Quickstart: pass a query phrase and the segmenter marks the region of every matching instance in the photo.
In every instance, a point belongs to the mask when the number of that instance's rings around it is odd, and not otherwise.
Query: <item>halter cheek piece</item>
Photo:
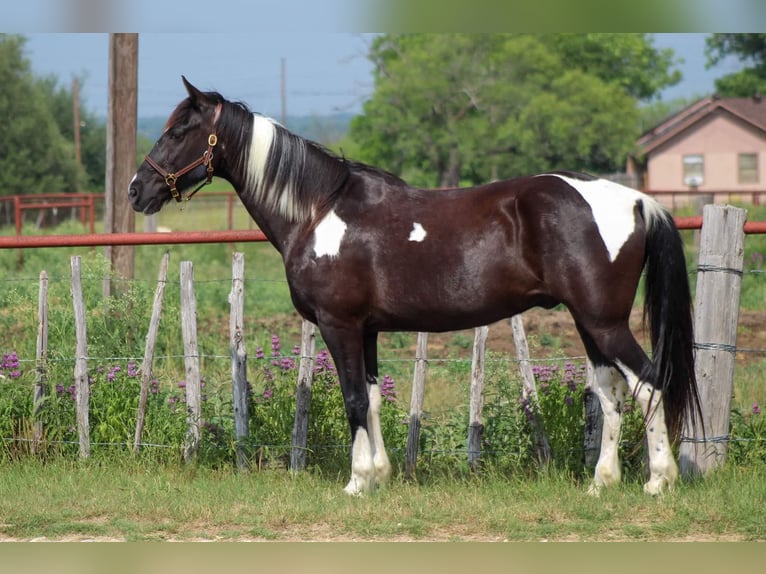
[[[187,201],[204,186],[212,182],[214,168],[213,167],[213,149],[217,144],[217,136],[215,133],[215,125],[219,117],[222,105],[220,103],[216,106],[213,125],[213,133],[209,134],[208,139],[208,147],[201,157],[186,166],[175,172],[169,172],[164,169],[147,154],[144,159],[149,165],[163,177],[170,190],[172,197],[178,202]],[[177,188],[176,183],[179,178],[194,169],[203,164],[206,168],[207,174],[206,179],[201,182],[194,190],[184,196]]]

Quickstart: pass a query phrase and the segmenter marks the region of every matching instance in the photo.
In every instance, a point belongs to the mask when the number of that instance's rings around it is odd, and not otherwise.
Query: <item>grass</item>
[[[280,541],[377,540],[505,540],[516,541],[627,540],[632,541],[687,540],[761,540],[766,534],[761,505],[766,495],[766,468],[726,468],[698,483],[681,483],[671,494],[658,498],[645,496],[639,483],[625,483],[594,498],[586,493],[586,487],[561,472],[526,480],[489,473],[481,477],[445,478],[416,483],[396,477],[388,488],[360,499],[344,495],[340,478],[304,473],[294,476],[278,469],[239,476],[232,471],[168,465],[158,467],[127,458],[108,461],[55,461],[44,464],[30,459],[4,466],[0,479],[0,491],[14,495],[0,497],[0,538],[20,540],[38,539],[199,540],[276,540]]]

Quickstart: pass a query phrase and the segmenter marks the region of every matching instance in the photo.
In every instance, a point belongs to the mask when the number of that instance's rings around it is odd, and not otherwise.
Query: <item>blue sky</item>
[[[262,31],[258,33],[195,34],[141,33],[139,37],[139,116],[166,116],[185,95],[180,79],[182,74],[200,88],[217,90],[229,99],[246,101],[254,110],[278,118],[281,114],[280,91],[281,63],[284,58],[288,115],[323,115],[338,112],[359,112],[363,102],[373,91],[372,67],[366,56],[371,34],[300,31],[288,32]],[[81,92],[86,109],[105,116],[107,107],[107,65],[109,36],[105,33],[27,33],[27,53],[36,74],[54,74],[62,82],[69,83],[74,75],[84,76],[85,82]],[[730,60],[706,71],[704,50],[706,33],[690,34],[655,34],[655,46],[673,48],[684,61],[679,67],[683,75],[683,82],[663,92],[663,99],[702,96],[712,92],[715,78],[738,69],[738,62]]]
[[[266,33],[254,34],[162,34],[140,33],[139,38],[139,116],[166,116],[185,95],[181,79],[182,74],[200,88],[217,90],[229,99],[246,101],[254,110],[276,117],[281,113],[280,92],[281,63],[284,58],[287,99],[287,113],[293,115],[320,115],[343,111],[359,112],[363,101],[371,93],[373,86],[370,62],[365,58],[370,36],[359,33],[304,32],[300,33]],[[68,84],[74,75],[85,77],[82,95],[86,108],[104,116],[107,108],[108,34],[27,34],[26,51],[35,74],[53,74]]]

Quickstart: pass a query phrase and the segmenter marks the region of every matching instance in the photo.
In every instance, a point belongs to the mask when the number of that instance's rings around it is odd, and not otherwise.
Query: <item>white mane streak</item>
[[[277,139],[278,123],[272,119],[253,113],[253,125],[248,156],[245,161],[246,177],[246,188],[255,200],[268,209],[292,221],[304,220],[307,216],[296,203],[295,191],[292,185],[291,178],[288,174],[290,170],[303,165],[305,158],[305,145],[302,139],[296,138],[289,143],[279,143],[285,146],[279,150],[281,167],[270,163],[270,155],[276,142],[283,142],[283,138]],[[268,173],[269,169],[276,170],[276,173]]]

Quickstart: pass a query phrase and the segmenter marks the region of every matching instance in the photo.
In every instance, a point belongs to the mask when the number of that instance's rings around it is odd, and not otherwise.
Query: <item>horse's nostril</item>
[[[129,199],[133,200],[137,198],[138,196],[138,191],[136,187],[130,186],[128,192]]]

